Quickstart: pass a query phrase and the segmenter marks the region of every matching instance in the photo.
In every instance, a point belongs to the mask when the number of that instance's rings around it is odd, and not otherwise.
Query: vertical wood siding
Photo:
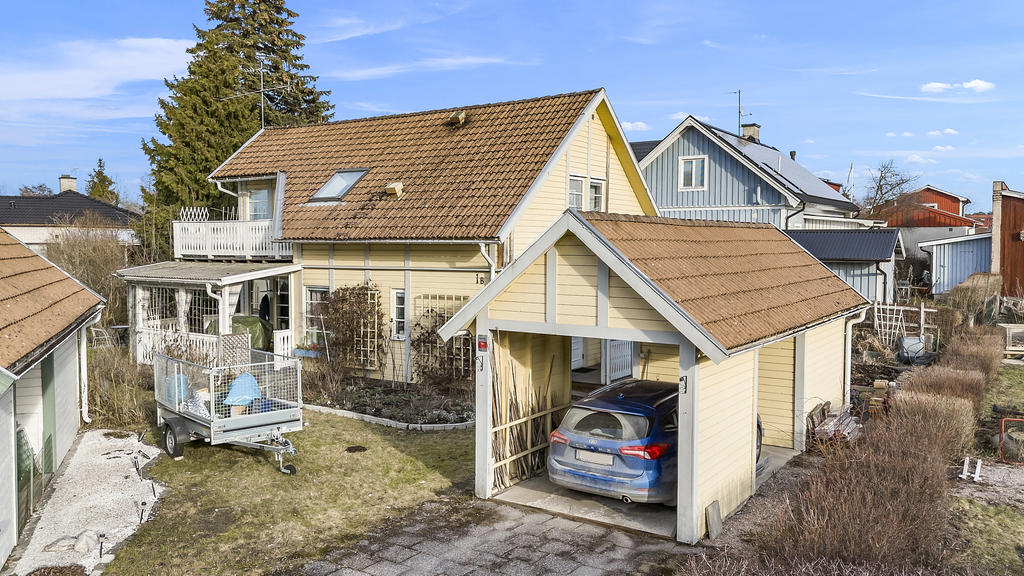
[[[717,365],[706,358],[700,360],[698,382],[698,449],[697,462],[700,533],[706,531],[706,516],[704,511],[713,500],[718,500],[723,518],[734,511],[752,494],[751,478],[754,465],[753,456],[755,417],[754,404],[755,352],[751,351],[727,359]]]
[[[878,289],[880,282],[878,273],[873,263],[847,262],[828,262],[824,264],[844,281],[869,301],[874,301],[879,293]]]
[[[17,513],[15,483],[16,470],[15,465],[16,456],[14,402],[15,392],[13,388],[9,388],[6,392],[0,394],[0,563],[5,562],[17,542]]]
[[[77,434],[79,428],[80,418],[78,398],[79,394],[79,382],[78,339],[76,334],[60,346],[53,352],[54,360],[55,433],[55,450],[54,459],[56,466],[60,465],[71,446]]]
[[[746,222],[770,222],[780,226],[781,210],[747,209],[712,210],[716,206],[779,206],[785,204],[783,197],[765,181],[730,154],[697,130],[689,129],[684,132],[643,170],[648,186],[663,214],[667,216],[695,219],[715,219]],[[706,155],[708,160],[705,190],[699,191],[678,191],[678,157]],[[701,211],[679,211],[672,208],[709,208]],[[757,204],[757,191],[759,185],[761,190],[761,203]]]
[[[763,444],[789,448],[793,448],[794,404],[795,360],[795,339],[791,338],[761,348],[759,352],[758,377],[758,394],[757,411],[761,418],[764,431]]]
[[[16,408],[16,418],[18,425],[24,428],[30,444],[37,455],[41,453],[43,436],[43,413],[42,390],[42,377],[40,365],[37,365],[20,378],[15,384],[16,394],[15,404]]]
[[[1019,296],[1024,294],[1024,243],[1020,239],[1019,232],[1024,230],[1024,199],[1001,195],[1001,237],[996,239],[1000,246],[1000,264],[1001,270],[991,272],[1002,274],[1003,290],[1003,296]]]
[[[979,238],[953,243],[936,245],[929,248],[932,250],[933,292],[939,294],[947,292],[966,280],[971,274],[989,272],[991,265],[991,238]],[[1018,267],[1023,266],[1019,261],[1012,264]],[[1008,293],[1012,294],[1019,288],[1014,285],[1014,290]],[[1021,240],[1017,239],[1016,244],[1021,245]],[[1000,258],[1007,258],[1004,254]]]

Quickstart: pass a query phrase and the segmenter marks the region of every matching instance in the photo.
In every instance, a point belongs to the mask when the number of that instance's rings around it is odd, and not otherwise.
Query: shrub
[[[973,412],[967,400],[940,397],[934,395],[906,393],[898,397],[888,417],[876,421],[864,440],[853,446],[825,443],[821,447],[825,462],[778,517],[767,523],[757,537],[765,552],[793,562],[810,561],[820,558],[850,562],[874,562],[898,566],[939,565],[943,557],[951,512],[948,491],[947,466],[966,449],[973,433]]]
[[[446,342],[441,339],[437,332],[452,315],[432,308],[423,313],[413,326],[410,343],[415,360],[413,368],[414,380],[419,387],[445,395],[462,396],[471,395],[475,356],[472,336],[456,336]]]
[[[89,412],[95,426],[111,428],[135,428],[151,426],[155,421],[155,402],[153,394],[153,375],[151,367],[138,365],[123,348],[93,348],[88,350],[89,382]]]
[[[711,557],[702,554],[689,556],[680,563],[676,573],[682,576],[774,576],[782,574],[793,576],[945,576],[949,575],[966,576],[974,573],[970,570],[932,569],[912,568],[871,563],[855,563],[833,560],[819,559],[807,561],[787,562],[764,556],[754,559],[735,558],[724,554]]]
[[[947,365],[934,365],[913,371],[912,378],[907,386],[908,390],[966,399],[970,401],[975,411],[979,409],[986,387],[986,374],[976,370],[965,370],[957,369]]]
[[[332,365],[332,369],[345,375],[352,369],[380,369],[385,365],[388,353],[387,322],[380,302],[379,291],[375,286],[367,284],[341,287],[328,294],[318,306],[325,332],[325,348],[323,352]]]
[[[991,382],[997,376],[1002,365],[1004,344],[1002,337],[997,333],[983,329],[977,329],[968,333],[954,337],[948,340],[940,356],[938,364],[962,370],[976,370],[982,372],[985,376],[986,381]]]

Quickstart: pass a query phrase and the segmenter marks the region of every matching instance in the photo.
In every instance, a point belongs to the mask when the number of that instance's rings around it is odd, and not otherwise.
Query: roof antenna
[[[737,95],[738,116],[737,123],[737,130],[736,135],[742,137],[742,121],[743,117],[752,115],[752,113],[745,113],[742,106],[741,93],[741,89],[736,89],[738,90],[728,93]]]
[[[261,129],[265,128],[265,101],[266,103],[265,93],[282,89],[290,89],[290,82],[281,85],[269,87],[264,87],[264,77],[267,70],[265,67],[266,61],[266,55],[256,52],[256,56],[259,67],[260,77],[260,86],[259,90],[240,93],[236,93],[235,95],[219,99],[219,101],[225,101],[237,98],[256,94],[260,94],[260,111]]]

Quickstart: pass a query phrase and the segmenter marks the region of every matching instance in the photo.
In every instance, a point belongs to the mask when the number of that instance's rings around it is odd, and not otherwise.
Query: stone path
[[[323,559],[307,563],[301,571],[308,576],[346,576],[449,575],[454,576],[503,574],[511,576],[553,574],[577,576],[597,576],[607,574],[672,574],[680,561],[697,550],[665,540],[570,520],[540,512],[529,512],[495,502],[467,501],[465,505],[473,509],[452,519],[450,508],[434,503],[428,504],[398,524],[373,532],[351,545],[327,553]]]

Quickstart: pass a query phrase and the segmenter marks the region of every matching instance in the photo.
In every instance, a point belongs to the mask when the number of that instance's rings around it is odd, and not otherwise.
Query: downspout
[[[207,294],[217,302],[218,306],[218,323],[220,320],[220,316],[219,316],[222,303],[222,297],[212,291],[212,287],[210,283],[206,283],[205,286]]]
[[[883,282],[883,289],[882,293],[885,298],[883,302],[887,304],[889,303],[887,288],[887,281],[888,279],[885,273],[880,266],[880,262],[876,262],[876,271],[882,276]]]
[[[852,327],[864,321],[866,317],[867,308],[863,308],[860,312],[858,316],[846,319],[846,352],[844,355],[844,398],[847,405],[852,403],[851,393],[852,391],[851,372],[852,366],[852,337],[853,339]]]
[[[221,181],[217,180],[211,180],[219,191],[228,195],[237,197],[237,192],[233,192],[224,187]]]
[[[792,217],[798,215],[806,209],[806,202],[802,201],[800,209],[786,216],[785,221],[785,230],[789,230],[790,228],[789,222]]]
[[[489,268],[489,281],[494,279],[496,269],[496,265],[492,258],[489,255],[487,248],[487,244],[480,242],[479,244],[480,252],[482,256],[488,264]]]
[[[100,318],[100,314],[96,314],[92,319],[82,326],[79,330],[79,351],[78,349],[79,363],[80,393],[81,397],[80,405],[81,417],[85,424],[91,424],[92,421],[88,414],[88,395],[89,391],[88,372],[87,328],[99,322]]]

